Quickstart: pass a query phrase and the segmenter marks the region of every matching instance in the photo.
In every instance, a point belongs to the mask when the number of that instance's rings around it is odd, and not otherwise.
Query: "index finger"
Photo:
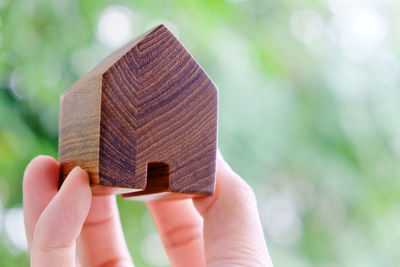
[[[118,208],[116,202],[115,196],[93,196],[89,213],[78,240],[78,247],[80,254],[81,261],[83,266],[133,266],[123,233],[119,216]]]
[[[59,173],[59,166],[56,160],[49,156],[38,156],[29,163],[24,173],[23,186],[23,205],[25,228],[29,248],[31,247],[35,226],[38,219],[48,204],[58,191]]]
[[[203,235],[203,223],[201,218],[193,205],[192,200],[188,199],[183,200],[163,201],[155,201],[146,203],[150,211],[161,237],[162,241],[172,265],[172,266],[176,267],[183,266],[181,267],[189,266],[194,267],[201,266],[205,266]]]

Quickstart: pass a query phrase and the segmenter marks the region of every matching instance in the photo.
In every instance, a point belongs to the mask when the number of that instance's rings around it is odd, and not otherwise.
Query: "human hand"
[[[31,161],[24,174],[23,199],[25,225],[31,260],[31,266],[79,266],[76,253],[76,243],[79,251],[80,263],[84,266],[133,266],[123,235],[114,196],[92,196],[87,173],[78,167],[72,170],[58,191],[59,165],[52,157],[40,156]],[[173,266],[272,266],[259,218],[255,196],[251,189],[229,166],[219,154],[217,161],[217,182],[215,194],[211,197],[173,201],[154,201],[147,204],[159,231],[166,251]]]

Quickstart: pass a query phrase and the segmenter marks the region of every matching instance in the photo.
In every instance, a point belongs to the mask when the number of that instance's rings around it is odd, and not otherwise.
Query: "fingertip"
[[[71,171],[66,178],[66,179],[62,185],[60,190],[63,191],[70,191],[66,193],[69,194],[77,194],[79,195],[84,194],[88,196],[90,201],[91,199],[91,191],[88,173],[79,166],[75,166]]]
[[[40,155],[32,159],[25,169],[23,183],[24,188],[28,186],[28,187],[33,183],[41,182],[44,177],[49,178],[53,178],[58,180],[59,174],[59,165],[57,161],[53,157],[45,155]]]
[[[66,179],[71,179],[71,177],[76,177],[82,180],[83,181],[87,181],[85,182],[89,183],[89,178],[88,173],[79,166],[75,166],[68,175]]]
[[[29,171],[38,167],[43,168],[41,167],[45,167],[54,168],[56,165],[58,168],[58,162],[52,157],[48,155],[38,155],[31,160],[27,166],[26,170],[24,171]]]
[[[217,150],[217,159],[223,159],[223,156],[220,150],[218,148]]]
[[[239,209],[246,210],[252,210],[257,209],[256,197],[254,191],[246,181],[238,175],[222,157],[222,156],[219,152],[217,157],[216,180],[216,185],[214,194],[212,196],[199,198],[193,200],[195,207],[203,217],[207,216],[210,210],[231,210],[232,206],[239,210]]]
[[[224,158],[219,150],[218,151],[216,161],[216,175],[217,177],[223,174],[224,175],[236,176],[240,179],[241,179],[239,176],[232,168]]]
[[[238,174],[237,174],[223,157],[219,151],[219,156],[217,156],[216,171],[216,191],[220,191],[221,189],[227,189],[223,191],[232,190],[235,188],[239,188],[244,190],[244,195],[254,195],[253,191],[249,184]]]

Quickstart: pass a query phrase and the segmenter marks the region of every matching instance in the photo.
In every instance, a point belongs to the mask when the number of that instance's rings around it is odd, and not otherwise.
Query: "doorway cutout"
[[[169,187],[169,166],[167,163],[163,162],[148,162],[147,167],[147,182],[146,187],[144,191],[147,193],[153,193],[165,191],[168,191]]]

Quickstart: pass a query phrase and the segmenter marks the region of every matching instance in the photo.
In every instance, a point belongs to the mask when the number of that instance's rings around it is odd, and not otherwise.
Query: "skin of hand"
[[[59,163],[49,156],[38,156],[31,161],[25,170],[23,185],[23,202],[25,226],[32,267],[62,266],[134,266],[123,235],[115,196],[92,196],[87,173],[78,167],[73,169],[59,190]],[[215,194],[210,197],[172,201],[156,201],[146,203],[154,220],[171,263],[173,267],[222,266],[272,266],[258,213],[256,198],[251,188],[229,166],[218,153]]]

